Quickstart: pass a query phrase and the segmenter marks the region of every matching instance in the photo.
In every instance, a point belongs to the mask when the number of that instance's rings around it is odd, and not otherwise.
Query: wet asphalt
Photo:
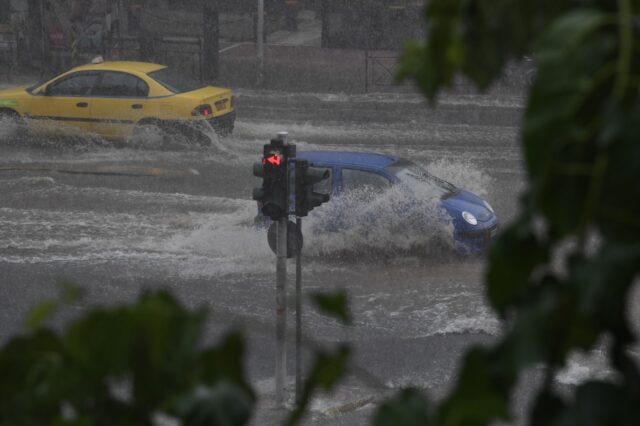
[[[240,327],[248,337],[247,373],[262,398],[253,424],[277,424],[283,413],[273,408],[275,261],[263,233],[250,227],[256,211],[250,190],[259,182],[251,175],[251,165],[260,156],[262,144],[284,129],[300,150],[330,149],[379,152],[399,155],[426,166],[434,174],[490,200],[503,227],[517,215],[518,199],[526,184],[518,135],[524,100],[518,95],[445,95],[435,110],[415,94],[342,95],[338,94],[294,94],[241,90],[238,94],[238,119],[233,136],[221,140],[211,134],[212,146],[203,149],[184,140],[160,141],[152,137],[123,147],[92,137],[73,136],[60,139],[29,138],[18,140],[0,130],[0,339],[4,341],[22,330],[23,318],[35,304],[57,294],[56,281],[71,280],[87,290],[85,299],[50,320],[56,328],[95,305],[108,305],[132,300],[143,290],[167,288],[190,308],[205,306],[211,311],[206,341],[212,342],[229,327]],[[484,257],[463,257],[429,246],[431,241],[425,234],[425,252],[403,252],[401,237],[374,230],[367,238],[382,240],[387,252],[371,254],[351,240],[335,235],[310,235],[303,260],[305,293],[334,289],[347,289],[355,324],[346,327],[319,314],[305,299],[303,316],[305,348],[348,341],[355,348],[354,371],[336,393],[317,397],[306,424],[368,424],[375,402],[404,386],[421,387],[437,398],[453,385],[461,354],[472,344],[489,344],[499,335],[501,325],[483,298]],[[289,307],[293,308],[293,262],[289,264]],[[289,382],[293,380],[293,346],[289,343]],[[518,396],[520,413],[529,390]],[[294,311],[289,308],[288,325],[292,334]],[[310,233],[313,217],[322,207],[307,221],[305,232]],[[305,349],[304,364],[309,365],[309,354]]]

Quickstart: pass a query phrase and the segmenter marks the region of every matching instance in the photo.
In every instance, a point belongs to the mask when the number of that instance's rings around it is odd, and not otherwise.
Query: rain
[[[395,81],[402,46],[407,40],[425,38],[422,0],[326,0],[264,0],[264,16],[258,16],[258,1],[86,0],[0,0],[0,342],[20,332],[26,315],[39,301],[57,295],[59,280],[71,280],[86,290],[86,297],[53,320],[56,327],[96,306],[133,301],[144,290],[166,288],[189,308],[205,307],[211,312],[206,339],[213,341],[232,326],[244,330],[247,340],[246,374],[260,398],[251,425],[276,425],[283,419],[275,400],[275,258],[267,241],[267,230],[254,224],[258,209],[251,190],[261,183],[250,171],[262,155],[263,146],[283,130],[299,152],[326,151],[368,152],[407,159],[434,176],[491,203],[501,229],[515,219],[526,180],[518,136],[533,66],[527,59],[508,65],[503,76],[482,94],[462,79],[430,105],[410,81]],[[303,218],[302,293],[346,289],[354,322],[347,327],[323,315],[304,297],[302,316],[303,341],[324,345],[347,342],[354,348],[354,364],[358,367],[333,392],[316,395],[304,425],[368,425],[377,402],[406,386],[422,388],[439,399],[452,387],[463,352],[472,344],[494,342],[503,326],[486,301],[483,283],[488,253],[459,253],[454,240],[454,222],[435,195],[395,188],[384,190],[366,188],[338,194]],[[136,61],[166,65],[181,79],[231,90],[235,120],[223,133],[214,124],[187,131],[166,128],[151,119],[121,139],[99,133],[100,117],[60,120],[63,110],[27,114],[49,116],[39,122],[49,130],[35,133],[23,118],[9,113],[16,96],[3,90],[17,87],[33,101],[46,96],[44,86],[59,74],[92,62]],[[292,404],[294,386],[295,259],[288,261],[286,402]],[[575,357],[556,380],[561,387],[604,375],[600,353]],[[532,376],[517,397],[517,409],[521,416],[537,378]],[[311,361],[309,344],[302,351],[303,372]]]

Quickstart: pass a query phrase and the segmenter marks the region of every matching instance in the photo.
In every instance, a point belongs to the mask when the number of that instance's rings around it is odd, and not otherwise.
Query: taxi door
[[[142,118],[155,116],[155,112],[151,110],[154,104],[148,99],[149,87],[143,80],[136,76],[125,72],[115,71],[101,71],[99,80],[92,93],[93,98],[91,112],[94,132],[106,138],[113,139],[122,139],[129,136],[137,122]]]
[[[30,129],[36,133],[59,134],[65,134],[77,132],[92,132],[91,107],[92,109],[90,93],[99,75],[95,72],[77,72],[62,77],[47,85],[42,91],[31,98],[28,114],[28,121]]]

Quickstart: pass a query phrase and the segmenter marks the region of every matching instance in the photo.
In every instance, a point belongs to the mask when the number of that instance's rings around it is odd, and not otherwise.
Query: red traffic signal
[[[272,154],[263,158],[263,164],[269,164],[279,166],[282,164],[283,160],[281,155],[279,154]]]

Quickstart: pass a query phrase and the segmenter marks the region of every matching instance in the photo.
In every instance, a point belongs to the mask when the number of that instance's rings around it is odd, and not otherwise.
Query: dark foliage
[[[427,96],[434,100],[439,91],[454,84],[454,76],[462,74],[483,90],[498,78],[507,61],[532,54],[538,69],[531,88],[521,136],[529,183],[528,189],[522,197],[520,215],[501,235],[492,250],[487,277],[487,293],[491,304],[509,326],[499,342],[489,348],[475,347],[466,355],[456,387],[422,424],[445,425],[488,425],[498,420],[511,421],[510,404],[515,385],[526,369],[545,365],[546,376],[530,418],[531,425],[632,425],[640,419],[640,378],[635,360],[629,354],[629,346],[635,341],[627,317],[628,294],[640,270],[640,148],[637,138],[640,121],[640,28],[637,24],[640,4],[628,0],[544,1],[518,0],[431,0],[425,14],[430,28],[426,44],[413,43],[406,48],[400,77],[413,77]],[[593,349],[607,336],[606,349],[616,380],[589,381],[577,387],[570,398],[558,394],[552,379],[573,352]],[[376,425],[395,424],[387,404],[379,411]]]

